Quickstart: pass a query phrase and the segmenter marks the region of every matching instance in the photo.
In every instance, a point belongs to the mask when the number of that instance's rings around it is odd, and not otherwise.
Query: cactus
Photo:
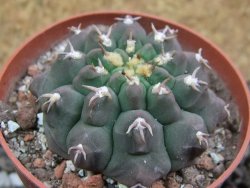
[[[69,29],[74,33],[67,39],[67,46],[64,52],[60,53],[49,71],[35,78],[31,85],[30,89],[40,102],[45,116],[44,125],[49,148],[66,159],[70,158],[77,167],[96,173],[101,173],[129,186],[141,185],[149,186],[156,180],[166,176],[169,172],[178,170],[192,164],[193,160],[205,151],[208,144],[207,137],[227,115],[224,101],[218,97],[209,87],[209,81],[208,72],[212,70],[206,59],[202,57],[202,48],[197,53],[183,51],[177,39],[177,30],[172,29],[168,26],[162,29],[156,28],[152,22],[152,32],[148,34],[138,22],[140,18],[127,15],[123,18],[116,18],[117,22],[109,27],[101,25],[94,25],[84,29],[75,26]]]

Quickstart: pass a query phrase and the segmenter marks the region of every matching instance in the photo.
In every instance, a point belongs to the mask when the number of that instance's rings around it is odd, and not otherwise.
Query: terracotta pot
[[[32,63],[42,54],[59,41],[67,37],[69,32],[67,28],[70,26],[75,26],[82,22],[82,28],[91,24],[112,24],[115,17],[121,17],[127,14],[137,16],[141,16],[142,18],[139,22],[149,31],[151,22],[153,22],[157,28],[162,28],[167,24],[174,28],[179,30],[178,37],[179,40],[185,50],[196,51],[200,47],[204,49],[204,56],[209,60],[210,64],[227,85],[238,106],[242,118],[241,137],[239,147],[239,151],[235,159],[226,171],[215,181],[208,187],[217,187],[222,184],[227,177],[231,174],[240,162],[247,148],[250,136],[250,123],[249,114],[250,116],[249,108],[250,100],[248,94],[248,89],[243,78],[239,72],[221,50],[219,50],[216,46],[193,31],[183,26],[168,20],[144,14],[131,13],[125,12],[98,12],[96,13],[84,14],[67,19],[57,23],[47,28],[30,39],[16,51],[2,69],[0,77],[0,86],[1,90],[0,95],[0,100],[4,100],[6,101],[10,92],[15,87],[15,82],[21,78],[25,73],[28,66]],[[9,158],[11,159],[15,166],[17,171],[26,187],[45,187],[42,182],[32,175],[18,160],[11,151],[2,134],[0,132],[0,141]]]

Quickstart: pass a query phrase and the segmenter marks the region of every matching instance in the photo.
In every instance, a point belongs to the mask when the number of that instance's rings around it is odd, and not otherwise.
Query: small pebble
[[[16,95],[18,95],[17,99],[18,97],[17,107],[19,107],[23,105],[35,106],[37,105],[36,98],[28,89],[27,86],[23,85],[23,86],[19,88],[18,94]]]
[[[20,88],[19,87],[18,96],[18,101],[25,101],[27,98],[26,91],[24,89]],[[26,88],[25,87],[25,89],[26,89]],[[24,91],[23,92],[23,90],[24,90]]]
[[[28,89],[30,85],[33,79],[33,78],[29,76],[25,76],[25,77],[22,81],[23,85],[24,84]]]
[[[190,184],[182,184],[180,188],[194,188],[194,186]],[[169,188],[171,188],[170,186]]]
[[[34,139],[34,135],[32,134],[27,134],[25,135],[23,140],[26,142],[32,141]]]
[[[224,161],[224,157],[220,154],[214,152],[210,152],[209,154],[211,157],[214,163],[215,164],[219,164],[219,163]]]
[[[196,182],[199,187],[202,187],[205,183],[205,176],[203,175],[197,175],[195,178]]]
[[[44,168],[45,166],[45,162],[42,158],[38,158],[34,160],[33,165],[35,168]]]
[[[214,178],[213,173],[208,173],[208,177],[213,178],[213,176]]]
[[[103,180],[102,175],[98,174],[100,175],[96,175],[90,176],[82,182],[83,187],[86,188],[103,188],[104,184]]]
[[[27,91],[27,87],[24,85],[23,85],[19,87],[18,90],[19,91],[26,92]]]
[[[30,65],[28,68],[28,72],[27,70],[28,75],[32,76],[33,77],[41,73],[41,70],[40,70],[38,65],[34,64]]]
[[[56,167],[56,163],[53,159],[51,162],[51,167],[54,168]]]
[[[24,146],[25,145],[23,140],[20,141],[20,146]]]
[[[194,185],[196,184],[195,179],[195,177],[199,175],[200,174],[199,170],[196,170],[198,169],[192,166],[189,167],[185,168],[184,168],[180,170],[182,174],[184,181],[185,182],[190,182],[190,184]]]
[[[44,133],[44,127],[39,127],[38,133],[39,132],[40,133]]]
[[[225,130],[225,135],[228,140],[230,140],[232,137],[232,132],[230,130],[226,129]]]
[[[184,180],[183,179],[180,175],[174,173],[174,177],[177,182],[180,183]]]
[[[1,128],[4,129],[6,128],[6,126],[4,122],[2,120],[1,124]]]
[[[19,106],[18,111],[16,115],[16,119],[18,123],[22,128],[24,130],[26,130],[34,127],[35,125],[36,120],[36,116],[37,110],[35,106],[27,105],[23,104],[25,105],[20,105],[20,108]]]
[[[53,188],[53,187],[49,181],[46,181],[42,183],[44,184],[46,188]]]
[[[5,136],[8,136],[9,133],[8,130],[4,130],[4,132],[3,132]]]
[[[82,180],[76,175],[72,173],[65,173],[62,178],[62,186],[60,187],[65,188],[84,188],[82,184]]]
[[[118,183],[119,184],[115,187],[122,188],[128,188],[128,187],[122,184]]]
[[[197,168],[202,169],[208,170],[208,171],[213,169],[215,166],[211,157],[210,157],[206,154],[203,155],[196,160],[196,164]]]
[[[79,169],[78,176],[80,177],[84,177],[85,173],[83,169],[81,169],[80,171]]]
[[[152,188],[165,188],[164,184],[163,186],[163,181],[159,180],[160,181],[157,181],[152,184]]]
[[[216,150],[217,152],[221,152],[225,150],[225,147],[221,144],[223,143],[218,143],[216,146]]]
[[[37,136],[37,140],[39,144],[39,148],[41,146],[43,151],[45,151],[47,148],[47,141],[45,135],[42,133],[38,133]]]
[[[31,157],[30,156],[26,156],[28,155],[24,153],[19,156],[19,160],[24,164],[28,163],[29,161],[30,163]]]
[[[38,121],[37,122],[38,125],[41,126],[43,125],[43,113],[38,113],[37,116]]]
[[[17,93],[16,92],[12,92],[10,98],[9,96],[9,100],[7,100],[11,103],[16,103],[17,99]]]
[[[19,157],[21,154],[21,152],[16,150],[14,151],[13,152],[16,157],[16,158],[20,158]]]
[[[53,156],[53,153],[49,150],[47,150],[43,156],[44,159],[48,160],[52,160]]]
[[[110,178],[106,178],[105,181],[110,184],[114,184],[116,182],[114,180]]]
[[[225,167],[223,163],[221,163],[217,165],[213,170],[214,175],[215,177],[219,177],[225,170]]]
[[[48,171],[43,168],[36,168],[32,171],[35,176],[39,179],[43,181],[44,181],[48,180],[51,176],[53,174],[48,173]],[[30,166],[29,168],[31,168]]]
[[[64,173],[73,172],[76,170],[76,169],[72,161],[71,160],[67,160],[66,163],[66,167],[64,171]]]
[[[7,123],[8,127],[8,131],[11,133],[15,132],[16,130],[20,128],[20,125],[18,123],[11,120],[10,119]]]
[[[26,153],[27,149],[27,147],[25,146],[20,146],[18,150],[22,153]]]
[[[58,164],[54,170],[54,174],[56,178],[57,179],[61,179],[63,177],[64,171],[66,167],[66,161],[61,162],[59,165]]]
[[[175,178],[171,176],[167,176],[166,181],[165,179],[165,183],[166,187],[173,188],[179,188],[180,186],[180,185],[176,180]]]
[[[24,164],[27,169],[29,169],[33,168],[32,163],[28,162],[29,163]]]

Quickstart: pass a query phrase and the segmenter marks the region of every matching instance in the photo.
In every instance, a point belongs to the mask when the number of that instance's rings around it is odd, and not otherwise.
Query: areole
[[[217,187],[222,184],[225,179],[233,172],[241,160],[247,148],[250,136],[250,126],[249,128],[250,121],[249,117],[250,113],[249,110],[250,100],[248,94],[248,90],[243,78],[230,61],[219,49],[210,42],[203,38],[198,34],[183,26],[170,21],[153,16],[139,13],[121,12],[112,12],[100,12],[85,14],[73,17],[60,22],[53,25],[36,35],[19,48],[5,65],[2,70],[0,77],[0,88],[1,86],[0,100],[6,100],[10,91],[14,88],[15,82],[23,76],[28,66],[35,61],[38,57],[49,49],[54,44],[64,39],[68,36],[68,27],[79,25],[81,22],[81,27],[85,27],[91,24],[106,24],[108,25],[114,22],[114,18],[126,15],[139,16],[143,18],[139,21],[144,26],[146,30],[150,30],[152,21],[157,29],[158,27],[163,28],[166,24],[171,27],[179,30],[178,38],[184,49],[187,49],[191,51],[196,51],[196,49],[201,48],[206,49],[204,52],[204,56],[210,60],[210,66],[214,69],[227,85],[238,106],[242,119],[241,136],[239,153],[237,155],[235,159],[226,171],[215,181],[208,187]],[[7,154],[14,164],[20,176],[26,187],[45,187],[45,185],[30,173],[19,161],[11,151],[2,134],[0,134],[0,142]],[[32,49],[32,54],[30,50],[30,49]]]

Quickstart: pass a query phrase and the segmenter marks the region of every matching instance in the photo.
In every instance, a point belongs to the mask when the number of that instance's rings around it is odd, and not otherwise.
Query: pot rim
[[[250,135],[250,113],[249,109],[250,105],[250,99],[247,85],[243,77],[240,72],[235,66],[225,53],[220,50],[216,45],[193,30],[184,25],[175,22],[165,18],[156,16],[150,14],[138,12],[124,11],[120,11],[116,10],[114,11],[96,11],[80,14],[61,20],[50,25],[41,31],[36,33],[31,37],[29,38],[18,48],[15,51],[2,67],[0,74],[0,84],[2,84],[1,81],[11,63],[15,58],[22,50],[24,48],[30,43],[32,43],[35,39],[40,37],[50,30],[53,30],[54,27],[70,21],[84,17],[90,17],[100,15],[126,15],[128,14],[134,16],[140,16],[146,19],[153,19],[161,21],[177,27],[182,29],[187,32],[191,33],[202,40],[221,55],[227,61],[229,66],[233,69],[234,73],[239,79],[242,85],[246,99],[248,108],[246,114],[248,115],[245,118],[248,125],[247,131],[244,140],[238,153],[230,165],[213,183],[209,185],[209,188],[219,187],[230,175],[239,164],[244,155],[249,143]],[[17,170],[22,172],[25,177],[27,178],[37,186],[42,188],[46,186],[28,171],[15,156],[12,152],[4,138],[2,132],[0,132],[0,143]],[[0,99],[3,100],[6,98],[0,94]]]

